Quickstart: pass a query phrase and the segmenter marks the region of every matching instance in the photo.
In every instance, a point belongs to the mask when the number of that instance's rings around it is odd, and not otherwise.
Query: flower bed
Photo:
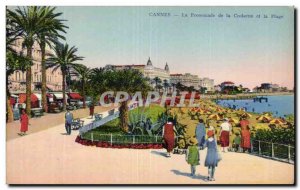
[[[117,148],[122,149],[120,148],[138,149],[161,149],[163,148],[163,144],[161,143],[130,143],[126,144],[122,143],[114,143],[99,141],[93,141],[85,139],[83,139],[79,136],[78,135],[75,141],[75,142],[79,143],[83,145],[89,146],[93,146],[105,148]]]

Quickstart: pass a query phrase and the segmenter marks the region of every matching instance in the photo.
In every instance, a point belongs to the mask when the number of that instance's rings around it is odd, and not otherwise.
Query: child
[[[240,152],[240,148],[241,140],[240,134],[238,132],[234,134],[236,135],[233,141],[233,146],[232,144],[233,151],[238,152]]]
[[[200,165],[199,160],[200,162],[200,159],[198,147],[197,145],[198,143],[196,138],[191,138],[189,144],[189,145],[186,152],[186,159],[187,163],[191,165],[191,176],[195,176],[196,168],[197,165]]]
[[[207,153],[205,161],[205,167],[208,167],[208,177],[206,181],[215,181],[214,177],[215,169],[215,168],[220,160],[221,159],[218,153],[216,140],[215,140],[214,136],[214,132],[209,130],[207,134],[208,138],[205,143],[205,146],[203,147],[207,147]]]

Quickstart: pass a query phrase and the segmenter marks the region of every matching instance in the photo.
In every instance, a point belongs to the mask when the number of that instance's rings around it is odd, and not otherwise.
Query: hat
[[[195,145],[199,143],[198,142],[196,138],[192,137],[191,137],[189,141],[190,146],[191,145]]]
[[[210,137],[214,136],[214,132],[211,130],[210,129],[207,133],[207,136]]]

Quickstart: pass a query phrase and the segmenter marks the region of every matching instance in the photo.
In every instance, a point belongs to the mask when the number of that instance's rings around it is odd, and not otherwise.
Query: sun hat
[[[190,145],[194,145],[198,144],[198,142],[196,138],[193,137],[189,139],[189,143]]]
[[[212,137],[214,134],[215,133],[211,130],[210,129],[207,133],[208,138],[209,137]]]

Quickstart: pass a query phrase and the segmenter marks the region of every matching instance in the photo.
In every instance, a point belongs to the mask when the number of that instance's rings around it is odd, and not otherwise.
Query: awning
[[[77,93],[70,93],[68,94],[71,99],[78,99],[79,100],[83,98]]]
[[[34,95],[39,99],[37,100],[42,100],[42,95],[40,94],[35,93]]]
[[[63,99],[63,94],[61,93],[53,93],[53,95],[54,95],[56,99]]]
[[[19,95],[19,103],[25,103],[26,101],[26,94],[22,93],[20,94]],[[38,99],[36,95],[35,94],[31,94],[31,102],[35,102],[39,100]]]

